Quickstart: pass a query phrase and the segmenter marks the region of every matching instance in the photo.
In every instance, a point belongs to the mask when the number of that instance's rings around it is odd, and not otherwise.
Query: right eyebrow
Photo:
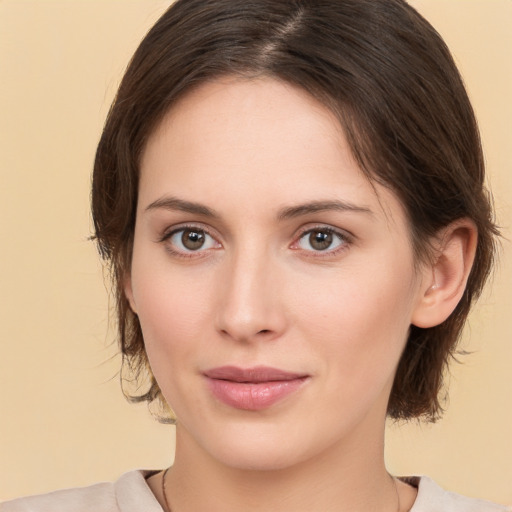
[[[218,219],[221,216],[213,210],[200,203],[193,202],[180,199],[171,196],[168,196],[157,199],[146,207],[144,211],[149,211],[157,209],[161,209],[178,211],[182,211],[188,213],[200,215],[206,217]]]
[[[327,211],[355,212],[373,215],[373,212],[366,206],[357,205],[349,202],[337,200],[320,200],[292,206],[281,209],[278,214],[278,220],[284,220],[294,218],[313,213]]]

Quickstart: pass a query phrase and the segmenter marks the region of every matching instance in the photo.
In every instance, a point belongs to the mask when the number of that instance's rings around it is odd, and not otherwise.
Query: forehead
[[[165,116],[149,139],[141,160],[140,203],[154,200],[159,191],[190,196],[192,192],[197,200],[212,201],[212,190],[219,199],[223,198],[233,204],[239,203],[246,209],[257,199],[256,208],[276,209],[288,204],[319,199],[358,202],[361,206],[379,210],[390,219],[403,215],[399,202],[390,191],[368,180],[355,161],[338,119],[331,111],[302,89],[272,78],[246,79],[227,77],[203,85],[185,95]]]
[[[142,161],[142,168],[148,151],[162,149],[163,139],[167,147],[170,142],[175,151],[187,151],[192,150],[197,159],[215,154],[233,161],[239,159],[246,164],[239,167],[247,167],[247,156],[257,158],[263,163],[266,157],[273,158],[277,155],[285,164],[286,157],[293,156],[288,150],[294,145],[303,147],[302,156],[308,157],[303,166],[308,165],[310,158],[317,159],[316,151],[320,149],[325,152],[328,146],[340,149],[338,156],[351,156],[345,150],[346,142],[341,126],[333,114],[305,91],[289,84],[271,78],[246,79],[226,77],[203,84],[182,97],[165,116],[149,139]]]

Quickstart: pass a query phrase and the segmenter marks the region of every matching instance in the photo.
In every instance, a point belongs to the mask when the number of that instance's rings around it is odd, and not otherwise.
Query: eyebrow
[[[280,220],[284,220],[299,217],[308,214],[327,211],[351,212],[362,213],[373,215],[373,213],[367,206],[359,206],[349,202],[337,200],[331,200],[329,201],[314,201],[299,205],[284,208],[279,211],[277,218]]]
[[[359,206],[349,202],[338,200],[330,200],[324,201],[313,201],[306,203],[283,208],[278,211],[277,218],[280,221],[291,219],[313,213],[328,211],[353,212],[373,215],[373,212],[367,207],[363,206]],[[162,209],[174,211],[181,211],[202,216],[216,219],[220,219],[221,216],[215,211],[202,204],[173,197],[164,197],[156,200],[147,206],[145,211],[157,209]]]
[[[156,209],[175,210],[212,218],[220,218],[220,215],[213,210],[199,203],[184,200],[173,197],[165,197],[158,199],[146,207],[145,211],[148,211]]]

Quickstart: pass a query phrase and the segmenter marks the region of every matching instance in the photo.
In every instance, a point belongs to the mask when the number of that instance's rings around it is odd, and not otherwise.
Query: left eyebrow
[[[173,197],[163,197],[153,202],[144,209],[148,211],[156,209],[160,209],[181,211],[206,217],[215,218],[220,218],[220,215],[213,210],[199,203],[188,201]]]
[[[334,201],[314,201],[294,206],[282,208],[278,213],[277,218],[281,221],[313,213],[328,211],[353,212],[373,215],[373,213],[368,207],[356,205],[352,203],[343,201],[336,200]]]

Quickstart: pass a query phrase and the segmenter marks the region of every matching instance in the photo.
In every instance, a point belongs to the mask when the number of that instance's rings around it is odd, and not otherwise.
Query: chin
[[[240,450],[235,447],[231,446],[224,452],[216,453],[218,460],[226,466],[242,471],[253,471],[257,472],[276,471],[283,470],[295,465],[301,461],[297,459],[297,454],[283,453],[283,450],[265,449],[258,448],[251,450]]]
[[[255,471],[273,471],[282,470],[300,463],[307,459],[311,455],[300,449],[305,445],[302,438],[303,433],[300,428],[288,429],[284,432],[275,425],[260,426],[253,425],[249,427],[240,425],[236,428],[225,427],[220,436],[210,436],[203,446],[213,458],[226,466],[240,470]]]

